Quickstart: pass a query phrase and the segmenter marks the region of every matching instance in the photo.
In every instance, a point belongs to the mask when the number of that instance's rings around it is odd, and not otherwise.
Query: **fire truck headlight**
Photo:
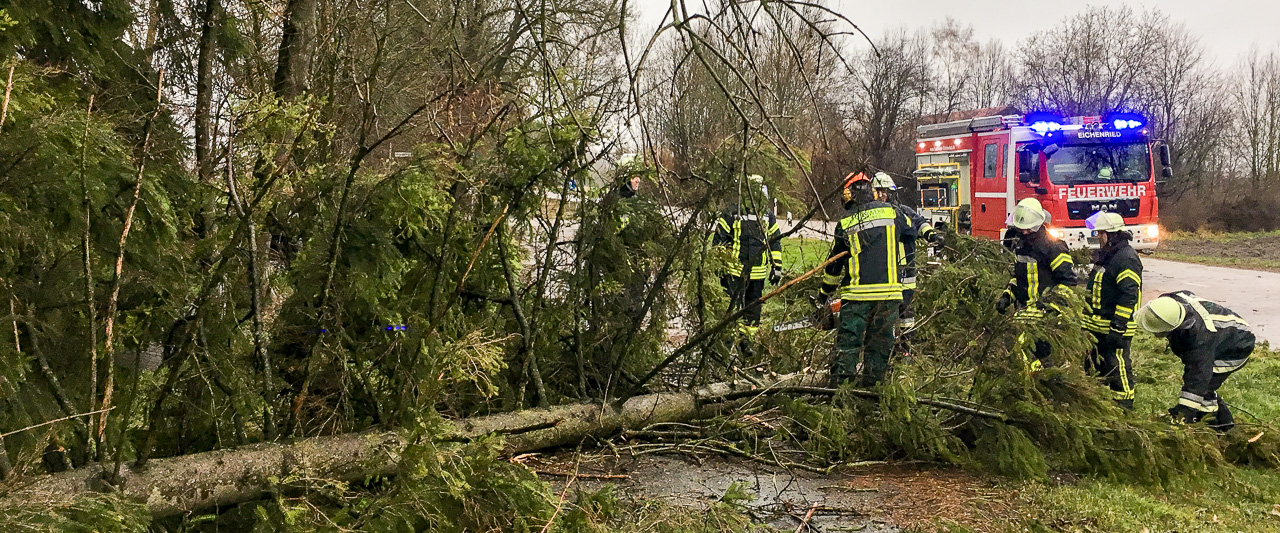
[[[1049,231],[1052,236],[1058,239],[1064,238],[1065,234],[1064,230],[1058,229],[1050,229]]]
[[[1149,238],[1155,239],[1159,237],[1159,229],[1157,225],[1152,225],[1147,227],[1146,232]]]

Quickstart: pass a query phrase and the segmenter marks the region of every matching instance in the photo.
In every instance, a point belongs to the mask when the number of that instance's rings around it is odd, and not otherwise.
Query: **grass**
[[[832,247],[831,241],[825,240],[793,237],[782,240],[783,263],[784,271],[791,276],[797,276],[815,267],[825,261]]]
[[[1006,523],[1008,531],[1069,531],[1073,532],[1164,531],[1193,532],[1280,531],[1280,471],[1260,468],[1230,466],[1220,469],[1216,475],[1187,480],[1186,487],[1175,489],[1134,485],[1090,478],[1063,485],[1032,483],[1017,487],[1021,512]],[[1275,394],[1276,384],[1280,382],[1280,354],[1263,344],[1254,353],[1250,363],[1227,380],[1220,392],[1231,405],[1240,431],[1249,434],[1280,431],[1280,395]],[[1137,395],[1134,415],[1140,417],[1158,416],[1175,403],[1181,384],[1182,365],[1176,357],[1165,349],[1163,342],[1142,333],[1135,341],[1134,364],[1136,371]]]
[[[1170,252],[1157,251],[1153,256],[1159,259],[1216,266],[1274,272],[1280,272],[1280,261],[1242,257],[1235,257],[1192,255]]]
[[[1280,272],[1280,250],[1275,249],[1280,240],[1280,231],[1260,232],[1237,232],[1229,233],[1202,231],[1194,232],[1174,232],[1167,234],[1155,254],[1156,258],[1218,266]]]

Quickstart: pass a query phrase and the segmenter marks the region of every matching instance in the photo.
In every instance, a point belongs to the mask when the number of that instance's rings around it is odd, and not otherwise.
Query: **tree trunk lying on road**
[[[401,452],[408,443],[404,434],[396,431],[373,431],[362,433],[310,438],[290,443],[264,443],[150,461],[144,468],[137,470],[127,466],[121,469],[124,496],[145,503],[155,517],[169,516],[221,505],[230,505],[261,498],[272,485],[270,478],[293,476],[350,481],[398,473]],[[494,433],[506,435],[506,452],[514,454],[572,444],[590,436],[604,437],[629,429],[639,429],[655,423],[684,421],[715,413],[729,401],[744,396],[751,386],[717,383],[689,392],[672,392],[635,396],[618,408],[608,404],[574,404],[545,409],[535,409],[460,420],[440,440],[463,441]],[[103,487],[101,466],[91,465],[71,471],[39,477],[0,498],[0,513],[4,508],[32,504],[61,509]],[[777,388],[815,386],[826,382],[825,372],[785,375],[756,390],[765,395]]]

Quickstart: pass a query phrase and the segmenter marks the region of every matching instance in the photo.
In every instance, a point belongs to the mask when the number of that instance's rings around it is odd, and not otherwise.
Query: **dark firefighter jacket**
[[[1186,317],[1182,324],[1169,333],[1168,340],[1171,351],[1180,358],[1184,365],[1183,384],[1179,404],[1203,412],[1214,412],[1217,408],[1216,398],[1204,398],[1209,395],[1213,374],[1233,372],[1246,364],[1255,344],[1255,337],[1246,321],[1230,310],[1214,302],[1200,298],[1189,291],[1180,291],[1161,295],[1173,297],[1184,307]]]
[[[733,277],[740,277],[745,269],[750,280],[765,280],[773,268],[781,268],[782,259],[779,227],[773,214],[758,215],[745,208],[733,207],[722,213],[716,224],[712,244],[718,246],[731,246],[733,255],[744,268],[728,272]]]
[[[914,209],[898,204],[893,205],[906,217],[916,237],[901,243],[900,255],[902,263],[900,270],[904,290],[914,290],[917,285],[917,277],[918,271],[915,258],[916,250],[916,238],[927,239],[937,231],[926,218],[918,214]]]
[[[1065,243],[1051,236],[1042,228],[1038,232],[1022,237],[1015,251],[1016,257],[1012,276],[1004,293],[1016,304],[1032,313],[1038,312],[1040,300],[1045,293],[1061,286],[1071,287],[1077,284],[1073,260]]]
[[[851,208],[836,228],[834,244],[828,259],[848,251],[848,258],[833,262],[825,268],[822,292],[830,297],[839,286],[841,300],[857,301],[901,300],[903,287],[900,273],[902,244],[915,239],[915,233],[906,217],[890,203],[872,201]]]
[[[1141,300],[1141,279],[1143,267],[1137,252],[1129,244],[1128,238],[1099,252],[1087,285],[1091,314],[1085,317],[1084,329],[1101,334],[1112,332],[1132,337],[1137,329],[1132,317]]]

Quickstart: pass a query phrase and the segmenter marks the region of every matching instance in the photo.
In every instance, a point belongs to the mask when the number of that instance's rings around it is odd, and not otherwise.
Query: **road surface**
[[[1222,304],[1234,311],[1248,321],[1259,340],[1268,340],[1272,347],[1280,347],[1280,273],[1247,270],[1178,262],[1143,257],[1143,297],[1144,303],[1164,293],[1179,290],[1190,290],[1199,296]]]

